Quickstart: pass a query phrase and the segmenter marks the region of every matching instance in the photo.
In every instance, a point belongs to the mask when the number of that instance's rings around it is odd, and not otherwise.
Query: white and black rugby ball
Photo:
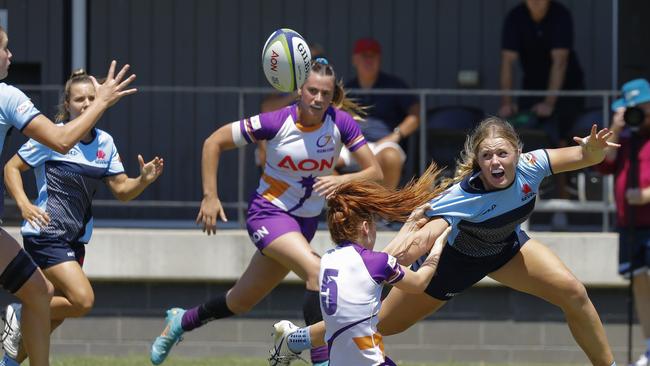
[[[311,54],[307,43],[301,35],[293,30],[285,28],[274,31],[264,45],[262,53],[262,61],[264,73],[270,84],[276,89],[283,92],[291,92],[299,89],[306,80],[310,70]]]

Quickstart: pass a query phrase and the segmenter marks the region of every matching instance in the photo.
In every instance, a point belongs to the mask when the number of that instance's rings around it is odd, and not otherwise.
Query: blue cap
[[[621,89],[622,95],[623,97],[614,101],[611,105],[612,110],[614,111],[619,108],[624,107],[632,107],[643,103],[650,102],[650,85],[646,79],[634,79],[624,84]]]

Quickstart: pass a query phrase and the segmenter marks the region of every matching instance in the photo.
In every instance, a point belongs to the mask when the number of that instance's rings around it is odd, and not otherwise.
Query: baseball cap
[[[381,45],[375,39],[369,38],[362,38],[355,42],[353,50],[353,54],[363,53],[367,52],[371,52],[381,54]]]
[[[646,79],[634,79],[624,84],[621,89],[622,98],[615,100],[611,105],[612,111],[622,107],[632,107],[643,103],[650,102],[650,85]]]

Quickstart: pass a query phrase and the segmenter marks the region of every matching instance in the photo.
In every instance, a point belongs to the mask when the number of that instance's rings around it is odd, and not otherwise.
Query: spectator
[[[525,0],[523,4],[519,4],[508,13],[504,22],[502,33],[502,57],[500,82],[502,91],[513,89],[513,65],[518,58],[523,71],[522,90],[545,90],[552,92],[562,90],[584,90],[583,73],[573,48],[573,22],[569,10],[563,5],[551,0]],[[524,97],[518,98],[518,104],[514,103],[511,96],[503,95],[498,115],[506,118],[511,117],[520,110],[532,112],[535,116],[539,126],[545,130],[553,144],[563,146],[574,136],[568,136],[575,118],[584,108],[584,98],[569,97],[559,98],[555,95]]]
[[[617,209],[617,227],[619,234],[619,273],[628,277],[633,272],[633,292],[637,314],[641,324],[642,332],[646,339],[646,351],[634,365],[639,366],[648,366],[648,358],[650,358],[650,196],[650,85],[646,79],[637,79],[624,84],[622,88],[623,97],[612,104],[614,114],[611,129],[613,134],[609,141],[621,143],[620,151],[613,149],[609,150],[604,161],[598,168],[602,173],[615,175],[615,197]],[[628,107],[636,107],[644,112],[644,118],[635,137],[638,150],[634,156],[630,156],[632,132],[626,127],[625,112]],[[639,188],[630,188],[627,181],[631,159],[638,159],[638,181],[634,186]],[[629,222],[628,214],[632,209],[636,209],[635,223]],[[633,227],[635,236],[630,235]]]
[[[523,71],[522,90],[546,90],[550,92],[562,90],[584,90],[583,74],[573,47],[573,23],[570,11],[563,5],[553,0],[527,0],[510,10],[504,21],[502,32],[502,57],[500,83],[502,91],[513,89],[513,65],[518,58]],[[498,116],[510,119],[516,127],[523,125],[531,128],[542,129],[547,135],[553,147],[564,147],[572,139],[571,128],[577,116],[584,108],[584,99],[573,97],[559,98],[555,95],[524,97],[518,98],[518,105],[514,103],[511,96],[503,95]],[[554,175],[556,193],[559,198],[568,199],[567,174]],[[556,212],[552,218],[552,225],[557,230],[566,229],[568,222],[565,212]],[[516,115],[520,109],[522,114]]]
[[[367,140],[381,167],[384,177],[384,185],[388,188],[395,188],[400,180],[403,165],[406,159],[406,155],[399,142],[416,131],[419,125],[419,104],[413,95],[400,95],[358,94],[352,97],[361,105],[366,106],[367,118],[366,122],[362,124],[362,131]],[[398,78],[381,71],[381,46],[375,39],[365,38],[355,41],[352,61],[357,73],[357,77],[347,82],[345,87],[365,90],[382,88],[401,89],[408,89],[407,84]],[[357,169],[352,164],[349,153],[345,149],[340,153],[339,166],[346,170],[352,170]]]

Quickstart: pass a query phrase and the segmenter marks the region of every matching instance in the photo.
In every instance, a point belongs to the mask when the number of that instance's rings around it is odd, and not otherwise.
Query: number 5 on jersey
[[[336,312],[337,308],[337,284],[334,278],[338,276],[338,270],[334,269],[325,269],[323,273],[321,288],[320,293],[321,305],[324,312],[328,315],[332,315]]]

